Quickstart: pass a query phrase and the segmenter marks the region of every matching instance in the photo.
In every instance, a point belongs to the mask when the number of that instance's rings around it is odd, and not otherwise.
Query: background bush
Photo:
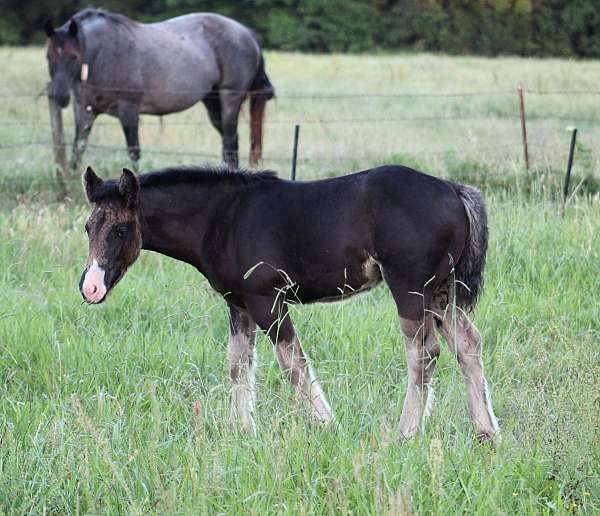
[[[104,0],[102,7],[124,13],[138,20],[153,21],[194,11],[215,11],[232,17],[254,28],[266,48],[315,52],[357,52],[383,50],[420,50],[489,55],[508,54],[546,56],[574,56],[591,58],[600,56],[600,13],[597,0],[290,0],[118,0]],[[49,14],[62,23],[73,13],[89,5],[87,0],[28,1],[4,0],[5,6],[0,13],[0,43],[9,45],[39,43],[43,41],[42,24]]]

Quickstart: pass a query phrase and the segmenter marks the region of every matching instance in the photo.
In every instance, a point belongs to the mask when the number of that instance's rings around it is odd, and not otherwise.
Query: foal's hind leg
[[[255,398],[255,383],[254,379],[256,366],[255,338],[256,328],[256,323],[250,318],[248,314],[230,306],[229,364],[232,383],[232,395],[230,417],[232,423],[239,423],[243,429],[255,435],[256,430],[253,413]]]
[[[465,383],[470,416],[478,437],[482,441],[488,440],[495,436],[499,439],[499,427],[492,407],[492,403],[483,369],[482,350],[482,339],[478,330],[461,309],[457,309],[454,315],[449,308],[441,315],[441,319],[436,321],[438,328],[458,361]]]
[[[433,399],[433,390],[431,384],[432,377],[440,351],[435,332],[432,316],[427,314],[421,321],[414,321],[401,318],[401,325],[405,338],[408,372],[408,381],[407,390],[400,422],[400,432],[405,437],[411,437],[420,430],[423,417],[429,413]]]

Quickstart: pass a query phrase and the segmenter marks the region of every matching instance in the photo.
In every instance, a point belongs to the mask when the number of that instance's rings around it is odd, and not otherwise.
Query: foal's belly
[[[302,303],[323,302],[335,302],[345,300],[360,294],[367,292],[382,282],[382,274],[380,266],[376,260],[369,256],[366,260],[360,267],[353,270],[344,269],[335,275],[341,280],[328,282],[329,284],[320,283],[312,284],[304,289],[301,283],[297,296]]]

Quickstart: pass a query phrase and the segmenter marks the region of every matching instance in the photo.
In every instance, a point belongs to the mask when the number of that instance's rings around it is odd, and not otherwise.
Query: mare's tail
[[[484,282],[484,272],[488,242],[488,233],[487,214],[483,198],[479,190],[470,186],[453,183],[454,188],[462,202],[469,222],[469,231],[468,238],[461,256],[455,267],[456,293],[456,301],[458,305],[467,311],[473,310],[483,290]]]
[[[262,157],[263,126],[265,106],[267,101],[274,97],[274,89],[265,71],[263,57],[261,52],[260,63],[256,74],[250,88],[250,165],[254,166],[258,165]]]

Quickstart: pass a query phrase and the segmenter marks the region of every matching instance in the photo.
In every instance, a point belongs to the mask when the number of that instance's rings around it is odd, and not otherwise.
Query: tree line
[[[120,12],[140,21],[155,21],[195,11],[213,11],[232,17],[252,28],[265,48],[310,52],[432,51],[455,54],[498,55],[572,56],[588,58],[600,57],[600,5],[598,0],[104,0],[99,5],[107,9]],[[63,23],[71,14],[91,4],[84,0],[1,0],[5,5],[0,16],[0,45],[16,45],[40,43],[44,37],[41,28],[46,18],[51,15],[56,23]]]

